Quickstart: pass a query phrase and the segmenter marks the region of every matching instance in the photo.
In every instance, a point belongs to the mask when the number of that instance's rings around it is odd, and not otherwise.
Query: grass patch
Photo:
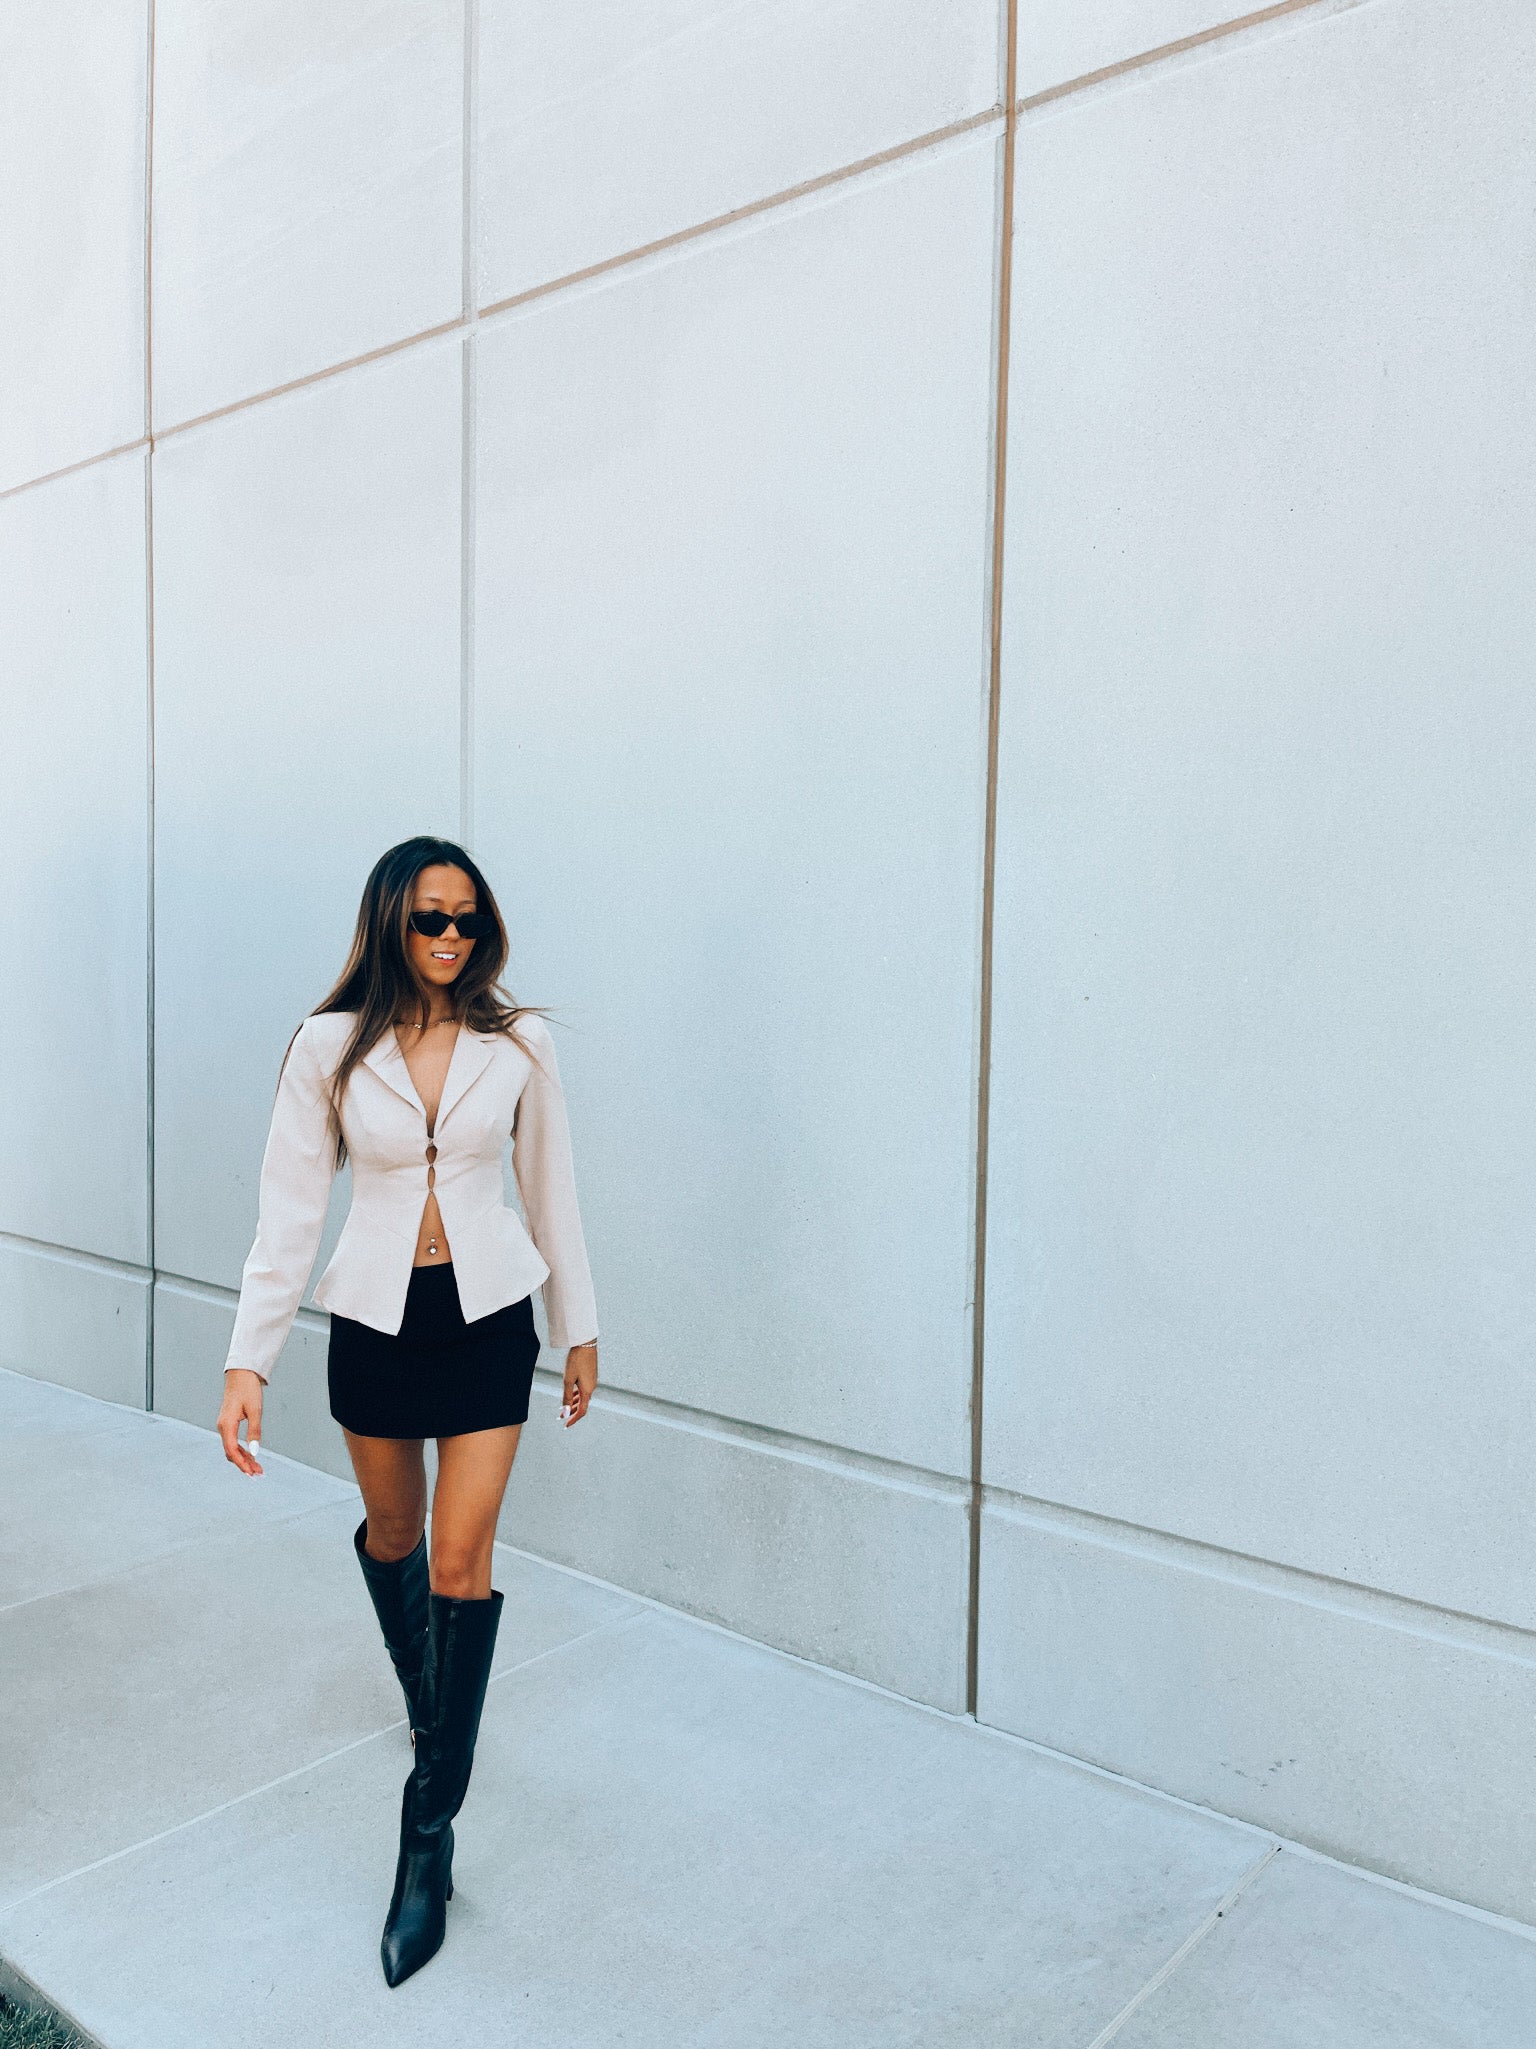
[[[50,2014],[23,2011],[0,1994],[0,2049],[89,2049],[83,2038],[64,2021]]]

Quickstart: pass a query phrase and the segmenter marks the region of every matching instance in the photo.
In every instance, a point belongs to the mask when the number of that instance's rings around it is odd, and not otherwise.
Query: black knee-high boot
[[[442,1944],[446,1927],[446,1901],[452,1897],[453,1821],[466,1795],[504,1595],[495,1589],[487,1599],[460,1599],[431,1592],[426,1687],[426,1723],[402,1797],[401,1833],[394,1887],[381,1942],[381,1957],[387,1984],[394,1987],[427,1962]]]
[[[383,1634],[385,1644],[398,1675],[407,1704],[413,1745],[417,1744],[425,1713],[423,1694],[429,1629],[429,1564],[425,1532],[411,1552],[398,1561],[376,1561],[365,1551],[366,1517],[354,1533],[354,1546]]]

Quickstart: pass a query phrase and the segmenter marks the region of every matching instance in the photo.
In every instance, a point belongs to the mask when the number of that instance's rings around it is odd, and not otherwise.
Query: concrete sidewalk
[[[398,1991],[384,1986],[376,1950],[393,1871],[399,1791],[411,1759],[400,1698],[349,1543],[360,1509],[354,1487],[275,1457],[259,1483],[235,1476],[210,1433],[0,1372],[0,1955],[109,2049],[444,2049],[469,2042],[546,2049],[904,2049],[1334,2049],[1529,2049],[1536,2036],[1536,1938],[1344,1870],[1269,1837],[769,1650],[502,1546],[495,1576],[507,1596],[471,1790],[460,1824],[446,1946]]]

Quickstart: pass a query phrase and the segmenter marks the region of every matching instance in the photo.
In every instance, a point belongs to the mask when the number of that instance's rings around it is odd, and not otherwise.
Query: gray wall
[[[1050,1],[1017,23],[1017,119],[1004,121],[1007,24],[993,0],[550,3],[19,0],[0,28],[0,237],[0,621],[6,658],[1,768],[22,971],[1,1023],[0,1363],[211,1424],[277,1064],[291,1028],[332,979],[371,859],[409,831],[460,832],[488,867],[513,924],[515,992],[555,1009],[603,1330],[601,1402],[580,1432],[557,1428],[558,1378],[542,1373],[503,1521],[508,1539],[955,1712],[966,1708],[973,1478],[979,1498],[979,1717],[1433,1888],[1536,1921],[1536,1641],[1526,1513],[1536,1434],[1530,1007],[1532,455],[1531,11],[1519,0],[1317,0],[1242,27],[1211,0]],[[272,1448],[345,1471],[324,1396],[324,1320],[304,1311],[268,1399]],[[1008,396],[991,1010],[982,1015],[995,464],[1002,373]],[[982,1057],[989,1068],[982,1462],[972,1471]],[[1008,128],[1015,135],[1011,305],[1000,304]]]

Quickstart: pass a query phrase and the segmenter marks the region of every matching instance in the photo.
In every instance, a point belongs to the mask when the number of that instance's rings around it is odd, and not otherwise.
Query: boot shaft
[[[425,1729],[418,1737],[416,1762],[411,1778],[412,1825],[419,1834],[436,1833],[460,1811],[467,1790],[504,1597],[498,1589],[485,1599],[461,1599],[431,1592],[424,1690]]]
[[[429,1628],[429,1566],[425,1533],[407,1556],[395,1561],[376,1561],[365,1551],[366,1517],[354,1533],[354,1549],[392,1661],[405,1696],[412,1732],[420,1731],[425,1718],[424,1690]]]
[[[354,1532],[354,1549],[388,1649],[393,1657],[417,1644],[429,1624],[429,1566],[425,1531],[411,1552],[396,1561],[374,1560],[365,1549],[367,1525],[366,1516]]]

